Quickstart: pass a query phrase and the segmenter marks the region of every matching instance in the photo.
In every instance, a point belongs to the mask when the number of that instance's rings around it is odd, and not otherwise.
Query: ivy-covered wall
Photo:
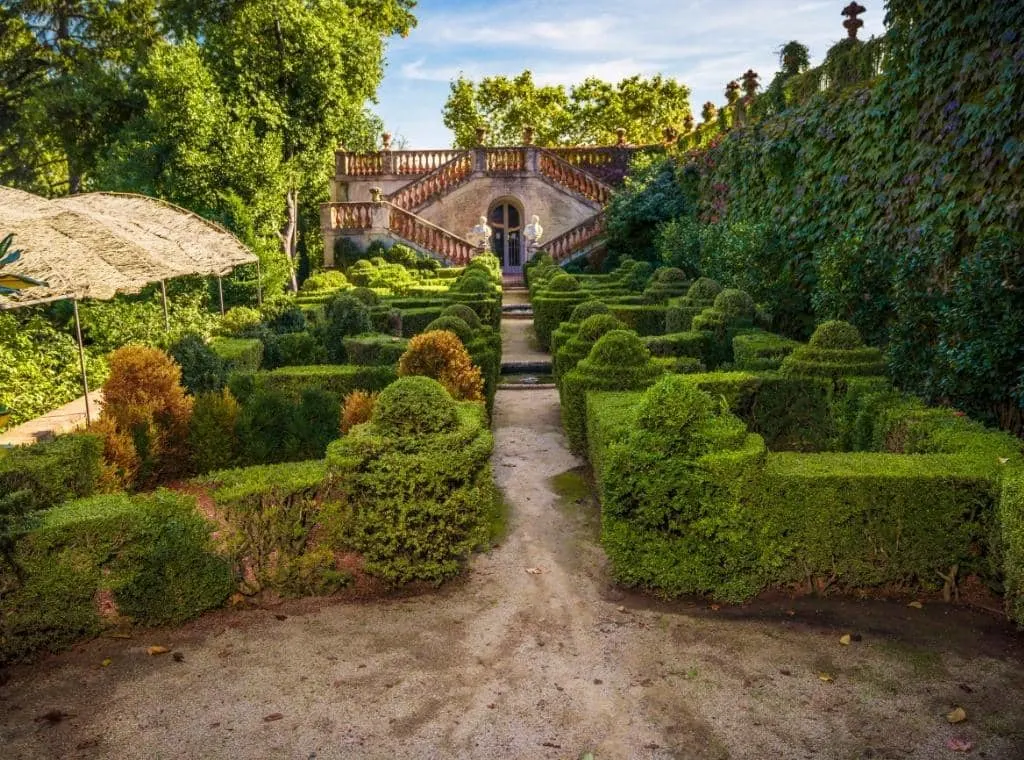
[[[704,274],[749,291],[772,315],[776,329],[804,338],[816,321],[838,317],[855,323],[872,344],[887,346],[891,372],[903,386],[933,401],[944,401],[1018,432],[1024,431],[1024,5],[1016,2],[951,0],[889,0],[881,75],[769,108],[750,108],[752,117],[702,148],[679,156],[677,178],[697,199],[697,223],[688,228]],[[848,60],[856,64],[856,51],[845,50]],[[877,59],[878,44],[865,51]]]

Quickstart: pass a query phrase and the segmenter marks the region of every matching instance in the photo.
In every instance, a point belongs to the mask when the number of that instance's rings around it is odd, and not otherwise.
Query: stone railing
[[[589,246],[602,236],[605,230],[606,223],[604,211],[594,215],[575,227],[541,245],[539,250],[550,254],[556,262],[564,261],[577,252]]]
[[[485,172],[493,174],[500,174],[520,172],[527,170],[527,147],[514,147],[512,148],[489,148],[483,149],[485,153]]]
[[[571,165],[586,172],[611,185],[620,184],[628,171],[631,160],[638,152],[656,149],[660,146],[633,147],[629,146],[616,146],[612,147],[567,147],[546,149]]]
[[[360,203],[344,203],[324,204],[323,208],[327,209],[327,218],[325,222],[329,230],[336,231],[358,231],[370,229],[374,226],[373,219],[376,204],[368,202]]]
[[[471,151],[458,152],[452,159],[388,196],[389,201],[399,207],[412,211],[420,207],[432,198],[450,190],[466,181],[474,171],[474,159]]]
[[[610,200],[613,189],[589,173],[577,168],[548,150],[540,150],[538,169],[541,174],[554,182],[603,206]]]
[[[430,173],[454,159],[464,152],[459,150],[388,151],[364,154],[341,151],[336,152],[336,174],[340,177],[369,177],[385,175],[416,176]]]
[[[469,262],[476,250],[472,243],[428,222],[420,217],[392,204],[390,208],[389,227],[391,232],[421,247],[438,255],[456,265],[463,265]]]

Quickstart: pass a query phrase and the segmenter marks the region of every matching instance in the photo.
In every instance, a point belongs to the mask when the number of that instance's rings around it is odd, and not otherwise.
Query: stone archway
[[[525,225],[523,209],[521,203],[515,198],[506,196],[494,200],[489,207],[487,218],[492,231],[491,246],[492,252],[501,260],[503,274],[521,274],[525,256],[523,229]]]

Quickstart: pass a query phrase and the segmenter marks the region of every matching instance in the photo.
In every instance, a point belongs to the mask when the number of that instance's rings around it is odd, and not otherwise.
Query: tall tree
[[[591,77],[567,90],[561,85],[537,86],[530,70],[511,78],[503,76],[485,77],[477,83],[462,76],[451,82],[449,96],[444,107],[444,123],[453,132],[455,147],[473,147],[478,127],[486,129],[493,144],[520,144],[525,126],[534,127],[535,142],[540,145],[607,144],[615,142],[617,128],[625,129],[630,141],[637,144],[661,142],[665,127],[680,128],[689,112],[689,88],[676,80],[658,75],[648,78],[632,76],[615,84]]]

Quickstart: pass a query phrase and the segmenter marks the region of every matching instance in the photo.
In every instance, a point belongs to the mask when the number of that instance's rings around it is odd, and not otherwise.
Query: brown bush
[[[149,487],[159,482],[185,473],[189,459],[187,445],[192,404],[181,384],[181,368],[165,353],[155,348],[132,345],[115,350],[109,357],[110,375],[103,387],[104,397],[100,428],[105,434],[107,462],[125,487]]]
[[[340,427],[342,434],[347,434],[353,426],[370,421],[379,393],[372,393],[356,389],[345,396],[343,404]]]
[[[473,365],[468,353],[459,338],[452,332],[445,330],[436,330],[423,333],[412,338],[406,351],[399,360],[398,376],[420,375],[432,378],[440,382],[453,397],[459,400],[483,401],[483,379],[479,368]]]

